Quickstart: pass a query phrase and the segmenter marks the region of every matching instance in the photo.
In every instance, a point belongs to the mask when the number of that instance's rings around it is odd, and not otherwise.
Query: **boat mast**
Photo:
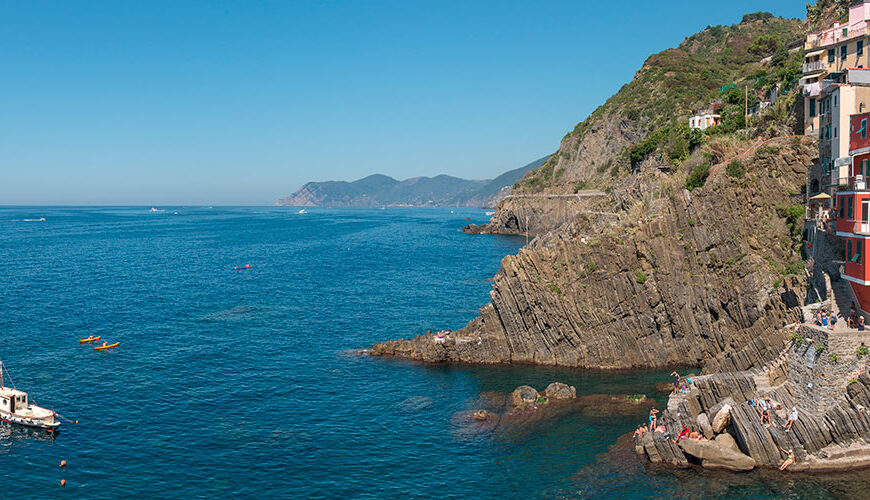
[[[3,374],[2,361],[0,361],[0,389],[3,389],[3,380],[2,376]]]

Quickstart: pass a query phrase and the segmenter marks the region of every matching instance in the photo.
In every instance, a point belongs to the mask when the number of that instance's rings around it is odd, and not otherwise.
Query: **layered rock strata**
[[[644,434],[637,442],[638,452],[652,462],[662,462],[682,467],[697,464],[711,468],[747,470],[757,466],[778,468],[786,458],[788,450],[792,450],[797,460],[788,470],[833,470],[870,465],[870,378],[865,372],[867,356],[859,357],[856,350],[863,343],[857,335],[805,325],[797,337],[787,341],[781,355],[763,368],[737,372],[706,375],[693,378],[688,393],[671,395],[667,408],[658,418],[668,432]],[[713,440],[695,442],[673,439],[685,427],[700,433],[713,432]],[[769,426],[762,423],[761,412],[754,400],[767,397],[773,405]],[[787,432],[786,425],[791,408],[798,408],[798,418]],[[711,429],[705,429],[704,421],[712,421]]]
[[[776,208],[793,204],[792,195],[803,184],[807,168],[817,156],[817,142],[807,139],[764,150],[748,161],[746,175],[737,178],[713,171],[705,186],[688,193],[679,185],[637,201],[617,222],[585,213],[533,242],[514,256],[506,257],[492,284],[491,300],[467,326],[444,337],[430,335],[376,344],[370,352],[374,355],[400,356],[429,362],[526,363],[594,368],[664,367],[674,365],[709,365],[707,370],[743,370],[769,360],[784,335],[776,329],[796,319],[806,289],[798,250],[799,234],[794,233]]]

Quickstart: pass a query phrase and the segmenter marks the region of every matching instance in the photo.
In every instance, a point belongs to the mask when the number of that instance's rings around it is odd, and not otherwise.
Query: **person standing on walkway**
[[[838,320],[836,313],[832,313],[830,317],[830,329],[833,331]]]

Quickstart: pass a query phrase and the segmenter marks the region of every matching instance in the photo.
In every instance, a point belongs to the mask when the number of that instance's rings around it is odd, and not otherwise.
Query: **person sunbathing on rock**
[[[770,405],[766,399],[761,401],[761,423],[766,427],[770,427],[771,423],[770,422]],[[767,422],[765,425],[765,421]]]
[[[786,450],[781,448],[782,451],[787,454],[787,458],[779,468],[780,471],[784,470],[790,465],[796,463],[795,456],[793,450]]]
[[[690,429],[688,427],[684,427],[680,432],[679,434],[674,440],[675,443],[684,438],[684,437],[688,437],[691,433]]]
[[[797,407],[793,407],[790,413],[786,423],[786,432],[789,432],[792,426],[797,419],[798,417],[798,412],[796,408]]]

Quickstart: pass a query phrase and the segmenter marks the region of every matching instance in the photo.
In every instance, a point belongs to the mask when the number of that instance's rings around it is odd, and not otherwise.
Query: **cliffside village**
[[[841,268],[841,277],[848,282],[855,299],[863,311],[870,312],[870,271],[864,254],[870,234],[870,137],[867,130],[870,117],[870,49],[867,45],[870,33],[870,0],[851,4],[848,21],[807,35],[803,45],[804,61],[801,81],[804,97],[804,134],[819,136],[819,160],[808,172],[806,189],[808,196],[809,217],[815,219],[817,226],[840,238],[845,247],[844,262]]]

